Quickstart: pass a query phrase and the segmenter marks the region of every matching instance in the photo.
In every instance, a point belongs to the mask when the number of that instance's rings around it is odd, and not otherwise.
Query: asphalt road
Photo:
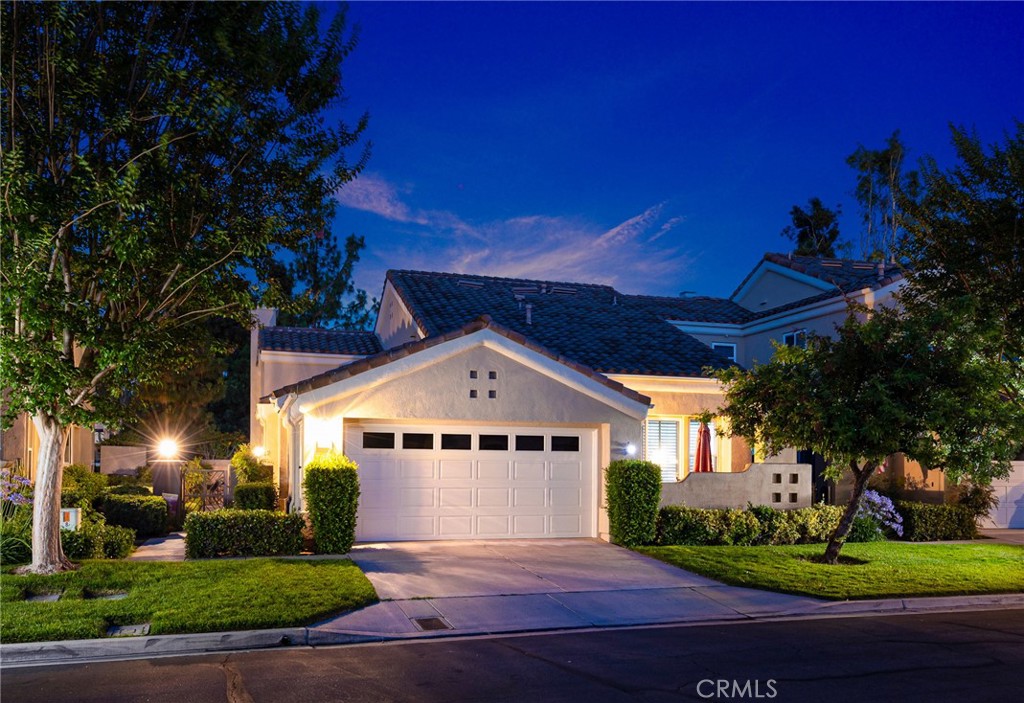
[[[844,701],[956,703],[1021,700],[1024,689],[1024,610],[1014,610],[660,628],[396,643],[311,649],[297,648],[239,653],[4,670],[0,682],[3,703],[38,701],[210,701],[238,703],[269,701],[563,701],[576,703],[685,700],[760,700],[840,703]]]

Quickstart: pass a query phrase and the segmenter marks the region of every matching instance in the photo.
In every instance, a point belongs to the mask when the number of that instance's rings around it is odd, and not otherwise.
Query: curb
[[[813,608],[744,615],[737,619],[714,617],[704,619],[668,620],[661,622],[624,622],[612,625],[569,628],[535,628],[531,629],[458,631],[405,634],[332,631],[311,627],[302,627],[259,630],[23,643],[0,644],[0,668],[12,668],[223,652],[300,646],[313,647],[486,636],[497,636],[669,626],[695,626],[908,614],[918,614],[1024,608],[1024,593],[980,596],[960,596],[859,601],[833,601]]]

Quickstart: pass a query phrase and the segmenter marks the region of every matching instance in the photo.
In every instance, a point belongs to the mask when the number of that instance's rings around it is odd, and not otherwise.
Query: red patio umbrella
[[[702,422],[699,426],[697,436],[697,441],[695,453],[694,472],[713,472],[711,450],[711,435],[709,425]]]

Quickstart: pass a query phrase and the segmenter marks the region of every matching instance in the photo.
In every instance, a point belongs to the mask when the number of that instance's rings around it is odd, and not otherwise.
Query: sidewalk
[[[160,537],[148,539],[129,556],[127,560],[138,561],[185,561],[185,545],[184,532],[173,532],[164,537]]]

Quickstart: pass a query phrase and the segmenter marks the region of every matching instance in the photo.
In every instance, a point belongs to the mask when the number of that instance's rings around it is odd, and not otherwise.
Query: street
[[[5,703],[39,701],[211,701],[237,703],[268,701],[649,701],[671,700],[882,701],[1019,701],[1024,669],[1024,611],[989,611],[604,631],[279,650],[3,670],[2,698]]]

